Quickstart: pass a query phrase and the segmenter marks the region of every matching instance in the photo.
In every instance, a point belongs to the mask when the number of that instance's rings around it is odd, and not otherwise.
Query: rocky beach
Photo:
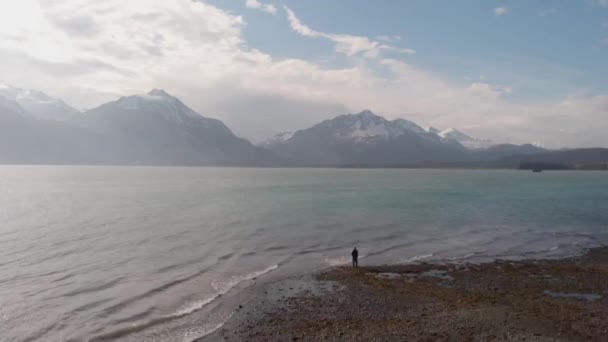
[[[555,260],[496,261],[482,264],[460,263],[422,263],[378,266],[364,265],[357,269],[345,266],[330,268],[311,275],[303,275],[252,286],[239,304],[232,318],[220,329],[201,341],[545,341],[608,341],[608,248],[596,248],[579,257]]]

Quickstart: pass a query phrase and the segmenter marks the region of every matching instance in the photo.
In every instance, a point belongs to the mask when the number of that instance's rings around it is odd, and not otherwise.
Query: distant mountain
[[[9,121],[22,121],[28,116],[27,111],[20,106],[16,101],[0,96],[0,120],[7,125]]]
[[[441,131],[434,127],[430,126],[425,129],[425,131],[430,133],[437,134],[437,135],[442,132]]]
[[[301,165],[348,166],[430,166],[445,167],[452,166],[473,167],[496,166],[495,161],[514,156],[523,156],[546,152],[546,150],[529,144],[523,145],[502,144],[494,145],[491,141],[474,138],[456,129],[440,131],[432,127],[424,128],[409,120],[399,119],[390,121],[367,110],[357,114],[341,115],[306,129],[295,132],[282,133],[266,141],[263,145],[281,156]]]
[[[454,128],[451,128],[438,133],[438,135],[447,140],[453,140],[458,142],[464,146],[470,149],[482,149],[491,147],[495,143],[491,142],[493,141],[474,138]]]
[[[268,150],[253,145],[246,140],[235,136],[221,121],[204,117],[189,108],[178,99],[161,90],[155,89],[146,94],[124,97],[102,105],[85,113],[80,113],[60,100],[51,98],[39,92],[3,86],[0,93],[0,163],[99,164],[193,165],[242,166],[270,166],[285,165],[285,161]]]
[[[390,121],[367,110],[356,114],[341,115],[295,132],[284,132],[256,146],[237,136],[219,120],[204,117],[187,106],[177,98],[160,89],[155,89],[145,94],[125,96],[83,113],[79,112],[61,100],[52,98],[38,91],[0,85],[0,163],[49,164],[84,164],[230,166],[291,166],[370,167],[470,167],[515,168],[543,166],[559,169],[608,169],[608,149],[580,149],[551,151],[532,145],[492,144],[486,140],[477,139],[455,129],[440,131],[434,128],[425,129],[411,121],[400,119]]]
[[[269,166],[280,165],[284,162],[268,150],[255,146],[246,140],[236,136],[219,120],[204,117],[185,105],[178,99],[159,89],[155,89],[145,94],[129,96],[107,103],[86,112],[81,122],[84,127],[109,138],[108,143],[119,151],[116,155],[121,163],[165,164],[174,165],[214,165],[237,166]]]
[[[324,121],[312,127],[295,132],[289,139],[272,139],[265,145],[279,155],[301,165],[327,165],[336,166],[359,165],[404,165],[438,161],[451,161],[466,158],[467,152],[465,148],[456,141],[447,140],[434,133],[428,132],[413,122],[402,119],[390,121],[367,110],[356,114],[341,115],[333,119]]]
[[[0,96],[14,101],[20,105],[31,117],[46,120],[53,120],[69,122],[83,114],[60,99],[53,98],[37,90],[22,89],[14,87],[8,85],[0,84]]]
[[[107,155],[101,150],[94,147],[101,146],[102,140],[97,136],[80,128],[55,120],[43,120],[35,118],[15,101],[0,96],[0,163],[67,164],[90,163],[102,161]]]
[[[295,131],[283,131],[266,140],[261,142],[259,145],[263,147],[268,147],[276,145],[282,143],[287,140],[291,138],[295,133]]]

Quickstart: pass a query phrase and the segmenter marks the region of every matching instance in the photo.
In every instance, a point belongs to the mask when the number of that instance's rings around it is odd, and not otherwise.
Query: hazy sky
[[[23,0],[0,1],[0,82],[44,91],[84,110],[118,97],[161,87],[204,115],[221,119],[237,133],[256,141],[283,130],[298,129],[339,114],[369,109],[388,118],[405,117],[425,126],[455,127],[477,137],[512,142],[536,142],[550,147],[573,146],[608,146],[608,0],[540,0],[516,1],[472,0],[416,0],[406,1],[312,0],[300,1],[216,0],[202,1],[180,0]]]

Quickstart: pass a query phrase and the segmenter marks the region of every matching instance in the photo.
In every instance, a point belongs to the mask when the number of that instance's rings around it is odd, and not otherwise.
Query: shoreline
[[[464,263],[419,263],[400,265],[361,266],[358,270],[348,266],[334,266],[309,274],[255,284],[250,287],[231,317],[222,327],[196,341],[263,341],[274,340],[297,341],[335,340],[416,341],[600,341],[608,335],[608,247],[588,249],[584,255],[562,259],[509,261],[501,260],[480,264]]]

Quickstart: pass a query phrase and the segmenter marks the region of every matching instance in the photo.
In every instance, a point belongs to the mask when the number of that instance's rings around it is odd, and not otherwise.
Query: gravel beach
[[[289,278],[265,284],[254,290],[256,294],[240,304],[232,318],[220,329],[201,341],[608,341],[608,248],[596,248],[579,257],[557,260],[497,261],[484,264],[419,264],[384,266],[366,266],[356,269],[349,267],[335,267],[316,274]]]

